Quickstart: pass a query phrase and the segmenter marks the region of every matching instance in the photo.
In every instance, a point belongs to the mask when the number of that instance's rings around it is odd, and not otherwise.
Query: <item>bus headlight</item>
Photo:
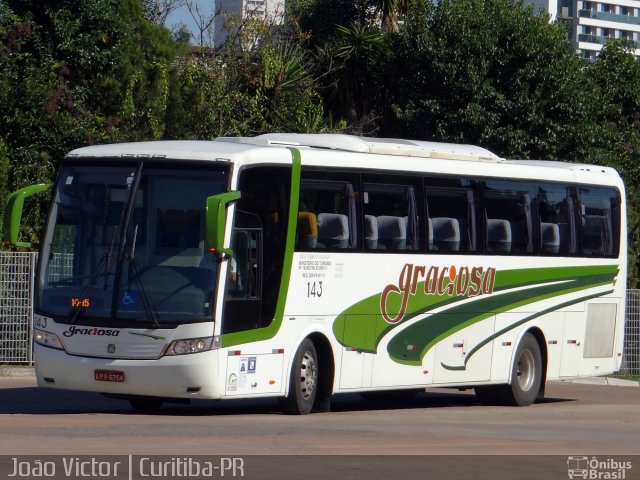
[[[213,337],[203,337],[205,338],[200,338],[177,340],[172,342],[167,349],[165,355],[171,356],[176,355],[181,355],[197,353],[209,350],[212,348],[213,342]]]
[[[46,347],[63,350],[64,348],[58,336],[52,333],[36,329],[34,332],[34,339],[35,343]]]

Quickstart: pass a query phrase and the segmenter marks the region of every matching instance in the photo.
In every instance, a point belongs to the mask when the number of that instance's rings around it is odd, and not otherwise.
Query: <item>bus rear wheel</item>
[[[313,408],[318,388],[318,358],[315,346],[311,340],[305,339],[300,346],[296,353],[291,371],[289,386],[289,394],[281,401],[281,407],[285,413],[295,415],[302,415],[309,414]]]
[[[501,398],[503,404],[515,406],[527,406],[533,404],[538,397],[541,390],[542,374],[542,357],[540,347],[535,337],[530,333],[526,333],[523,337],[517,348],[515,356],[514,364],[512,368],[509,385],[506,385],[502,391]]]

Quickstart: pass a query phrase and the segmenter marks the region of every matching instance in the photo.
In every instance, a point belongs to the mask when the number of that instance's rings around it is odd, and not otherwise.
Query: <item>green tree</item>
[[[640,66],[625,43],[621,42],[611,42],[604,47],[597,59],[587,70],[588,75],[597,87],[600,97],[606,99],[604,106],[598,110],[598,122],[606,127],[593,154],[597,162],[612,166],[620,172],[625,182],[628,202],[629,282],[630,287],[638,287],[640,283],[639,277],[640,261],[640,164],[638,160],[640,156]]]
[[[321,88],[327,109],[334,118],[345,120],[350,125],[350,129],[357,132],[366,131],[367,124],[375,120],[374,108],[379,92],[377,79],[380,75],[380,67],[386,63],[382,60],[389,54],[388,46],[380,30],[355,23],[347,27],[336,26],[336,35],[327,43],[317,50],[316,56],[317,68],[317,76],[321,78]]]
[[[64,154],[73,148],[94,143],[146,138],[159,138],[163,135],[168,85],[177,46],[167,29],[153,24],[144,18],[139,0],[62,0],[58,2],[34,2],[23,0],[0,0],[0,135],[4,140],[9,160],[8,184],[11,191],[29,184],[51,181]],[[31,236],[35,236],[41,224],[44,208],[29,208],[27,221]]]
[[[381,26],[383,31],[390,32],[398,32],[398,17],[407,14],[411,4],[411,0],[378,0],[376,3],[381,15]]]
[[[3,218],[4,211],[4,207],[10,193],[8,188],[9,162],[6,145],[3,139],[0,136],[0,218]]]
[[[227,19],[227,29],[237,33],[237,37],[231,36],[226,44],[217,50],[202,48],[187,58],[178,78],[179,91],[170,107],[168,137],[210,139],[217,136],[241,135],[253,135],[270,131],[317,132],[326,129],[322,99],[317,93],[311,57],[299,42],[295,32],[285,28],[277,28],[257,19]]]
[[[481,144],[504,156],[567,159],[578,157],[589,149],[596,126],[590,118],[594,105],[593,91],[583,72],[584,64],[571,50],[563,31],[559,26],[549,24],[546,17],[535,15],[518,0],[445,0],[435,4],[422,0],[415,3],[408,17],[406,28],[401,31],[393,48],[393,61],[387,68],[390,93],[393,103],[384,125],[385,134]]]
[[[323,45],[332,39],[336,34],[337,27],[349,27],[353,24],[360,26],[372,26],[376,25],[375,10],[375,3],[379,0],[293,0],[287,3],[287,16],[300,30],[309,36],[309,43],[313,48]]]

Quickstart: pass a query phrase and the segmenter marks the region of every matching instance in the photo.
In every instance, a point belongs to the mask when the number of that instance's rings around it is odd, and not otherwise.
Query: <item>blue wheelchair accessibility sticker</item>
[[[136,306],[138,302],[138,292],[134,290],[123,290],[121,294],[120,302],[123,307],[127,308],[127,307],[131,308]]]

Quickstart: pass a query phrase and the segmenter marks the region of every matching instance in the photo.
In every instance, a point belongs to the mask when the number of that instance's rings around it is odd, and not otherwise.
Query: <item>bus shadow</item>
[[[52,415],[101,413],[107,414],[178,416],[214,416],[260,414],[276,414],[281,412],[278,399],[271,398],[257,399],[215,400],[196,400],[188,404],[165,402],[161,410],[151,413],[145,413],[134,410],[127,401],[109,398],[97,393],[56,390],[34,387],[0,389],[0,415],[5,414]],[[331,402],[331,412],[346,412],[409,409],[469,407],[482,405],[476,398],[472,391],[462,392],[451,390],[438,390],[440,391],[420,393],[412,400],[382,400],[376,401],[366,400],[357,393],[335,395]],[[546,404],[576,401],[571,398],[544,398],[538,404]],[[510,408],[497,406],[489,408]]]
[[[486,407],[479,402],[472,391],[466,392],[452,391],[443,391],[420,393],[414,399],[407,401],[373,401],[363,398],[359,393],[337,394],[331,399],[331,412],[357,412],[437,408],[475,407],[496,408],[514,408],[512,407],[498,406]],[[198,400],[188,405],[176,405],[168,403],[156,414],[163,415],[192,416],[216,416],[262,414],[282,414],[278,399],[268,399],[247,399],[215,401]],[[577,401],[572,398],[547,398],[537,403],[546,404]]]
[[[563,402],[570,402],[577,401],[577,399],[576,399],[550,397],[548,398],[544,398],[540,400],[537,401],[536,404],[558,403]]]
[[[438,408],[473,407],[502,408],[512,408],[507,406],[495,405],[488,406],[481,403],[476,397],[472,390],[460,392],[455,390],[447,391],[443,389],[438,391],[429,391],[416,395],[415,399],[402,401],[384,400],[376,401],[366,400],[356,394],[355,399],[349,402],[342,402],[338,401],[332,402],[332,411],[361,411],[384,410],[413,409]],[[545,398],[535,404],[547,404],[563,402],[572,402],[577,400],[572,398]]]
[[[102,413],[123,413],[130,409],[129,404],[110,399],[96,393],[56,390],[34,387],[20,387],[18,388],[5,388],[0,390],[0,414],[18,414],[41,415],[64,414]]]
[[[0,415],[58,415],[93,414],[157,415],[161,416],[168,415],[182,416],[227,415],[265,413],[280,412],[277,399],[252,399],[223,401],[211,400],[199,400],[188,403],[179,403],[165,402],[161,410],[151,413],[145,413],[134,410],[128,401],[110,398],[98,393],[62,390],[57,390],[35,387],[0,388]]]
[[[365,399],[358,393],[340,394],[334,396],[331,401],[331,412],[355,412],[378,411],[435,408],[477,407],[483,407],[473,393],[452,391],[430,392],[418,394],[412,401],[373,401]],[[222,416],[264,414],[282,414],[278,399],[268,398],[264,399],[245,399],[217,401],[203,400],[194,401],[189,405],[179,405],[168,403],[155,415],[198,416]],[[546,404],[577,401],[572,398],[547,398],[537,403]],[[502,406],[494,406],[490,408],[513,408]],[[131,414],[140,414],[132,410]]]

